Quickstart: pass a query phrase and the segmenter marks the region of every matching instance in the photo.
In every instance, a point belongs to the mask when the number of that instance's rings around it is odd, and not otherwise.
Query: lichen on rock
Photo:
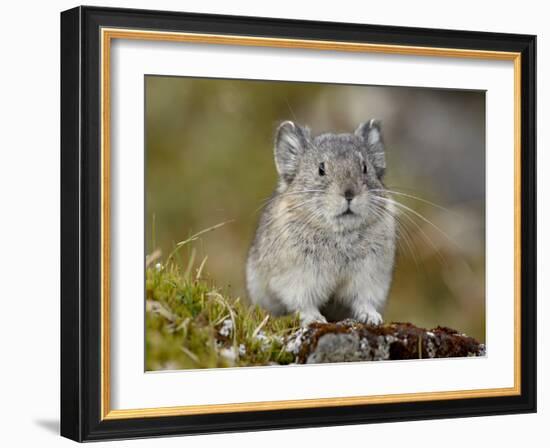
[[[447,327],[438,327],[428,330],[413,325],[409,323],[395,323],[379,326],[371,326],[348,319],[342,322],[332,323],[315,323],[306,328],[300,329],[288,338],[285,349],[296,356],[295,362],[301,364],[388,360],[480,356],[485,356],[485,346],[474,339]]]

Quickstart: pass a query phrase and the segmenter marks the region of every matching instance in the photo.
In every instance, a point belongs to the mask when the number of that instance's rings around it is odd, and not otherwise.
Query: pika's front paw
[[[302,327],[306,327],[310,325],[312,323],[327,323],[326,319],[322,314],[318,313],[311,313],[303,314],[305,313],[300,313],[300,322]]]
[[[383,322],[382,315],[375,310],[370,310],[368,311],[364,311],[357,314],[356,319],[359,321],[368,325],[381,325]]]

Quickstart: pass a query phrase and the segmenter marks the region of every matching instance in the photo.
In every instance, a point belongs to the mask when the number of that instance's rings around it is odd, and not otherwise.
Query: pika
[[[385,150],[379,121],[371,120],[359,125],[353,134],[339,134],[327,133],[313,137],[309,129],[291,121],[281,123],[275,133],[274,157],[278,178],[277,187],[262,212],[248,256],[246,268],[247,288],[251,301],[274,315],[299,313],[302,326],[314,322],[338,321],[349,317],[368,324],[377,325],[383,323],[381,314],[387,299],[393,274],[396,240],[395,208],[388,198],[383,182],[386,166]]]

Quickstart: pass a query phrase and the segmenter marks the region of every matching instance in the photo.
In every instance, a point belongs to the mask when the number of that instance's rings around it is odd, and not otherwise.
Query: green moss
[[[160,264],[146,269],[146,370],[205,368],[288,364],[294,361],[294,356],[284,350],[284,338],[299,327],[299,319],[295,316],[274,318],[258,307],[246,305],[241,299],[229,297],[209,282],[201,278],[202,266],[193,272],[189,267],[184,270],[179,268],[176,262],[169,260],[165,266]]]

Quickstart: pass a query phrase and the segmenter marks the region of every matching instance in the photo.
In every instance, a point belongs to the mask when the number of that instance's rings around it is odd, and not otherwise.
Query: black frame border
[[[81,6],[61,13],[61,435],[80,441],[291,428],[536,412],[536,89],[536,36],[526,35],[309,21]],[[101,64],[100,31],[102,27],[283,38],[321,40],[514,52],[521,53],[521,360],[521,395],[511,396],[398,403],[180,416],[101,420],[101,300],[100,241],[101,221],[100,146]]]

